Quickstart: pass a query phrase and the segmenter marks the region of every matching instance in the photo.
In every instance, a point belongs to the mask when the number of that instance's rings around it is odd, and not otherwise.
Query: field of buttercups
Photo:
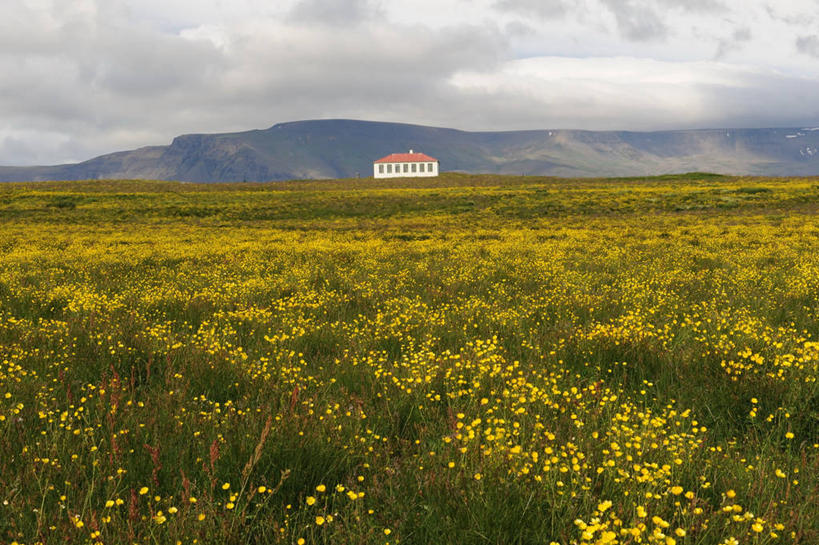
[[[199,543],[374,544],[485,543],[717,545],[819,543],[819,180],[745,179],[698,175],[637,180],[566,180],[450,175],[435,180],[306,182],[204,186],[155,182],[6,183],[0,193],[0,543]]]

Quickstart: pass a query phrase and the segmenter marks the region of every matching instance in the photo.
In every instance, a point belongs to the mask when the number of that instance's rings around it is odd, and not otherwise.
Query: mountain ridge
[[[696,129],[665,131],[598,131],[565,129],[506,131],[472,131],[399,123],[334,119],[287,122],[243,132],[178,135],[166,146],[151,146],[106,154],[76,164],[26,167],[0,166],[0,181],[28,181],[126,178],[210,182],[272,181],[312,178],[371,177],[373,161],[388,154],[413,149],[438,157],[444,171],[584,177],[653,175],[697,171],[742,175],[797,176],[819,175],[819,130],[806,128]]]

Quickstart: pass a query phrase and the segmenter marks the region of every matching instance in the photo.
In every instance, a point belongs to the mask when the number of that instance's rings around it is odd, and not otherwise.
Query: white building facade
[[[379,159],[373,163],[375,178],[416,177],[434,177],[439,175],[439,160],[422,153],[417,153],[410,149],[409,153],[393,154]]]

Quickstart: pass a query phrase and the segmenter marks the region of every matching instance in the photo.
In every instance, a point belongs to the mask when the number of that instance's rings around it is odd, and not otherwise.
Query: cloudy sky
[[[649,130],[720,127],[819,126],[819,0],[3,0],[0,9],[0,165],[26,165],[78,161],[107,152],[168,142],[181,133],[239,131],[300,119],[347,118],[406,122],[475,130],[562,128]]]

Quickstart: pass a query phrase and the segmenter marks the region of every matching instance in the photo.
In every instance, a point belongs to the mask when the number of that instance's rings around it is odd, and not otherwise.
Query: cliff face
[[[412,125],[343,120],[323,120],[285,123],[266,129],[238,133],[186,135],[175,138],[170,145],[149,147],[101,156],[78,164],[37,167],[0,167],[0,181],[100,179],[104,178],[153,179],[205,182],[260,181],[308,178],[340,178],[372,175],[372,161],[390,153],[416,149],[440,159],[442,170],[472,172],[574,176],[633,176],[695,171],[756,175],[819,175],[819,129],[762,129],[641,132],[604,132],[563,130],[488,132],[470,132]]]

